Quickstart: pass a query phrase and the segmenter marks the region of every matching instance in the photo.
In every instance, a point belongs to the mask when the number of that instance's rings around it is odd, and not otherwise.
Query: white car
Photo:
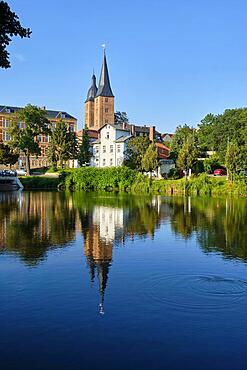
[[[17,169],[16,172],[18,176],[26,176],[27,175],[27,171],[23,168],[19,168],[21,169]]]

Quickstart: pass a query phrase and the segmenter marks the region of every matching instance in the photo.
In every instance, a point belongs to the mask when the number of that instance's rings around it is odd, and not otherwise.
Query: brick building
[[[12,119],[18,119],[18,112],[23,108],[8,106],[0,105],[0,140],[7,144],[10,140],[9,130],[10,124]],[[50,121],[50,127],[53,127],[62,120],[66,123],[70,131],[76,132],[77,128],[77,119],[72,116],[66,112],[62,111],[46,110],[48,120]],[[47,157],[47,153],[50,137],[44,135],[40,135],[35,139],[39,141],[39,145],[41,150],[41,155],[37,157],[35,156],[30,156],[30,168],[36,168],[50,165]],[[20,164],[25,166],[24,157],[20,154],[19,163]],[[18,124],[20,128],[24,128],[24,122],[19,121]]]

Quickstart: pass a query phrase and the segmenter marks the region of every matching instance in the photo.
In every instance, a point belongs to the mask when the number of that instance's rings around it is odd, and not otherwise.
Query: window
[[[22,123],[20,122],[18,122],[18,128],[22,129],[20,128],[22,128]]]
[[[108,113],[109,109],[107,108],[105,108],[105,113]]]
[[[106,146],[103,146],[103,153],[106,153]]]
[[[66,118],[66,114],[64,113],[61,114],[62,118]]]
[[[105,123],[108,123],[108,119],[105,119]]]
[[[109,132],[107,132],[106,137],[106,139],[109,139]]]
[[[110,166],[114,165],[113,164],[113,159],[111,157],[110,162]]]
[[[105,98],[105,102],[108,102],[108,98]]]
[[[70,132],[74,132],[74,126],[69,126],[69,130]]]
[[[110,145],[110,153],[113,153],[113,145]]]
[[[105,166],[106,162],[105,158],[104,160],[103,158],[103,166]]]
[[[6,108],[6,113],[11,113],[11,112],[10,108]]]
[[[95,150],[96,154],[100,153],[99,152],[99,147],[97,146],[96,145]]]
[[[117,152],[120,153],[121,149],[121,147],[119,143],[117,146]]]
[[[38,137],[38,141],[41,142],[42,140],[42,136],[40,134]]]
[[[4,141],[10,141],[10,139],[11,139],[9,134],[8,131],[5,131],[3,137],[4,137]]]
[[[9,120],[5,119],[3,121],[3,126],[4,128],[8,128],[9,126]]]

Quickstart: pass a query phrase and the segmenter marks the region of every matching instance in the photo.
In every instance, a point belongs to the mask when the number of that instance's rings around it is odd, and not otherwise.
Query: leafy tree
[[[26,37],[30,38],[31,32],[29,28],[23,28],[20,23],[17,15],[13,12],[11,10],[8,4],[4,1],[0,1],[0,68],[9,68],[10,66],[9,58],[9,54],[5,48],[10,44],[12,36],[19,36],[22,38]]]
[[[206,150],[213,150],[218,154],[220,162],[224,163],[229,140],[237,145],[239,149],[238,166],[243,168],[247,166],[247,108],[243,108],[239,109],[231,109],[225,110],[223,114],[216,115],[208,114],[201,122],[199,126],[198,135],[200,143]]]
[[[178,154],[177,162],[176,163],[178,168],[185,171],[185,176],[187,177],[188,172],[193,166],[196,163],[198,155],[198,151],[195,140],[193,136],[191,136],[187,138]]]
[[[69,131],[67,126],[63,120],[59,121],[54,128],[51,133],[50,142],[48,149],[48,156],[52,164],[55,169],[59,166],[59,167],[63,168],[65,160],[66,161],[69,159],[73,159],[77,157],[77,142],[76,138],[75,133]]]
[[[82,141],[79,147],[78,160],[79,165],[82,166],[90,162],[91,154],[90,143],[90,139],[87,131],[86,128],[83,132],[82,139]]]
[[[24,153],[26,160],[26,164],[27,174],[30,175],[30,155],[40,155],[40,149],[39,144],[37,140],[38,135],[42,134],[47,135],[49,132],[48,126],[49,122],[46,112],[43,108],[39,108],[30,104],[28,104],[25,108],[21,109],[18,115],[18,120],[13,118],[9,131],[11,138],[11,147]],[[24,128],[20,128],[18,124],[19,120],[24,123]]]
[[[154,143],[152,142],[147,149],[142,159],[141,164],[143,170],[147,172],[151,172],[157,169],[159,165],[159,161],[158,152],[156,147]]]
[[[175,159],[177,159],[180,151],[184,143],[185,143],[189,136],[191,136],[193,133],[195,136],[195,129],[191,127],[190,127],[186,124],[182,126],[178,126],[172,139],[171,146],[170,144],[171,149],[170,158]]]
[[[150,142],[148,136],[139,136],[132,138],[129,140],[128,147],[125,154],[126,159],[124,161],[124,165],[128,166],[129,168],[134,169],[141,171],[142,171],[142,160],[149,146]]]
[[[234,175],[235,173],[236,175],[238,168],[239,170],[239,159],[240,153],[238,145],[234,142],[230,142],[229,144],[228,142],[225,160],[225,164],[227,168],[228,173],[230,180],[232,180]]]
[[[117,124],[128,123],[129,121],[128,117],[126,112],[122,112],[118,111],[115,113],[114,114],[114,123]]]
[[[2,142],[0,142],[0,164],[9,165],[14,165],[18,160],[19,155],[16,153],[14,153],[10,146],[5,144]]]

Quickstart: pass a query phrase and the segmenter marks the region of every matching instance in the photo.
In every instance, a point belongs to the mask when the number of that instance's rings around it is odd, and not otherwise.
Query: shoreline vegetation
[[[150,179],[139,172],[130,169],[126,167],[99,168],[85,167],[77,169],[67,169],[60,172],[59,177],[55,178],[40,176],[21,177],[21,181],[25,190],[54,190],[87,191],[114,191],[141,194],[178,195],[196,195],[219,196],[226,195],[247,197],[247,179],[243,177],[239,177],[231,181],[221,177],[214,177],[208,176],[204,173],[196,176],[193,176],[189,179]]]

